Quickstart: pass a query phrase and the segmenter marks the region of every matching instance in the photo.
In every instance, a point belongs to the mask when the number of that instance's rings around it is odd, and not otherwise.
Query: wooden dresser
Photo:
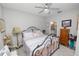
[[[63,29],[60,29],[60,41],[59,39],[60,44],[62,44],[66,46],[68,46],[69,38],[69,31],[71,30],[67,29],[66,28],[65,26]]]

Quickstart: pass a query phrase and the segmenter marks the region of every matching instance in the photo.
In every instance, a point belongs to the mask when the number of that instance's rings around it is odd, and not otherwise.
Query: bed
[[[26,51],[27,56],[49,56],[53,54],[59,47],[59,38],[55,36],[51,35],[53,34],[45,35],[43,34],[41,30],[36,27],[32,26],[30,27],[29,27],[25,30],[22,32],[23,42],[23,46],[25,53]]]

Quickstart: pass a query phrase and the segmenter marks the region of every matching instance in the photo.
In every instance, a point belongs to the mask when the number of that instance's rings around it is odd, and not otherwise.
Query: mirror
[[[51,21],[50,24],[50,33],[54,34],[52,35],[57,35],[57,22],[55,21]]]

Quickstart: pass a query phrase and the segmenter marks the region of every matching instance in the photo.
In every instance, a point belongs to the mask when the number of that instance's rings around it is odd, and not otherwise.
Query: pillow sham
[[[23,35],[25,39],[32,39],[33,37],[33,33],[31,32],[24,32]]]
[[[24,39],[25,40],[33,39],[44,35],[39,29],[38,31],[30,32],[25,32],[23,33]]]
[[[34,37],[39,37],[43,35],[44,34],[40,31],[37,31],[33,32],[33,34]]]

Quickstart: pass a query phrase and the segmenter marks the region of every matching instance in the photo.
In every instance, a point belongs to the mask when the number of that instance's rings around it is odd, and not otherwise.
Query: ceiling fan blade
[[[41,13],[45,10],[44,9],[39,12],[40,13]]]
[[[62,13],[64,11],[59,11],[56,13]]]
[[[51,14],[50,10],[47,14]]]
[[[55,10],[59,10],[59,8],[50,8],[48,9]]]
[[[53,4],[51,3],[45,3],[45,5],[50,6]]]
[[[45,7],[45,4],[43,2],[42,6]]]
[[[40,8],[45,9],[45,7],[36,6],[35,8]]]

